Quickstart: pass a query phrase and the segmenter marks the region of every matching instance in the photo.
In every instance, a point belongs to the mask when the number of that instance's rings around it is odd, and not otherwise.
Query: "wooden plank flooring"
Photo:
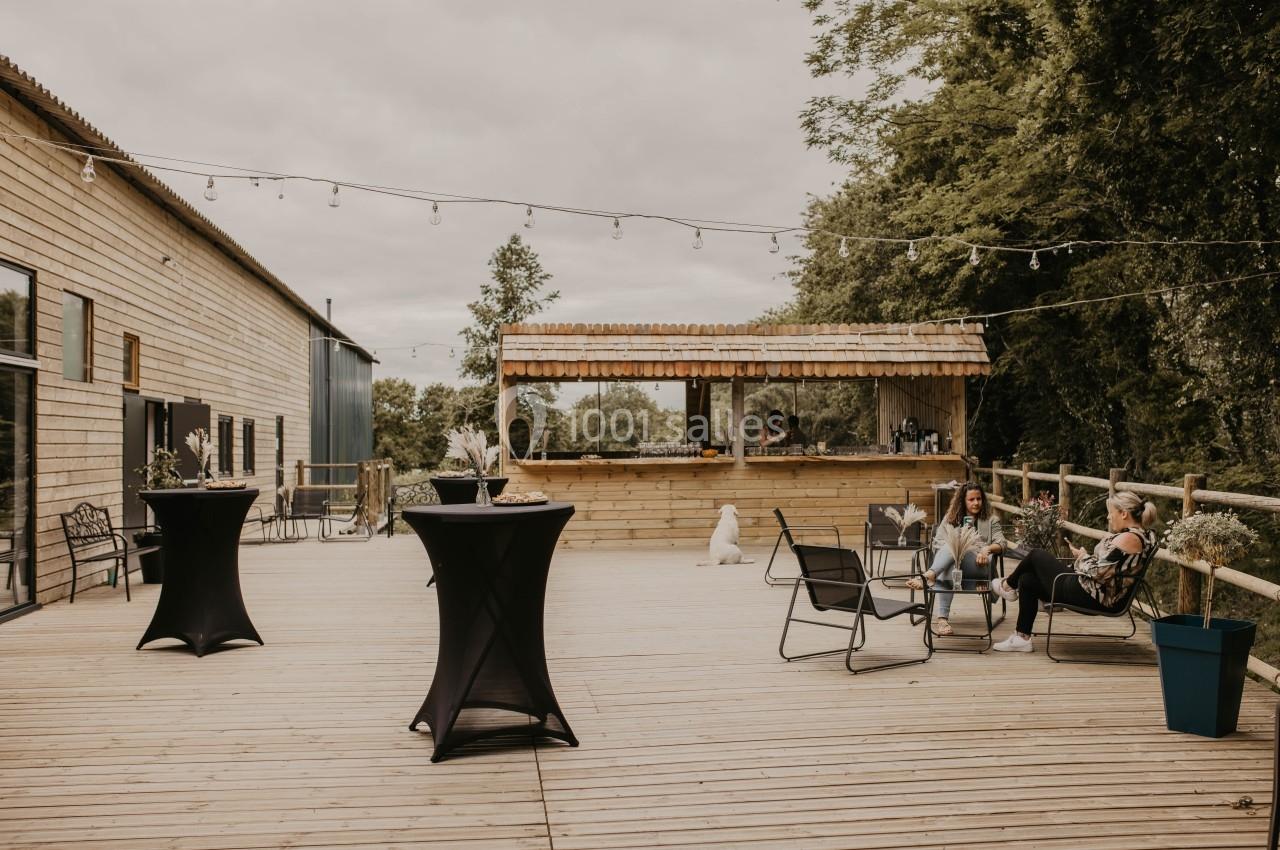
[[[141,585],[127,604],[121,590],[95,589],[0,626],[0,847],[219,850],[259,848],[805,848],[1205,848],[1262,846],[1267,827],[1273,694],[1250,682],[1239,733],[1219,742],[1165,731],[1157,675],[1152,668],[1054,664],[1042,654],[939,654],[929,663],[852,678],[837,658],[784,663],[776,651],[789,590],[764,586],[760,566],[693,567],[703,553],[677,550],[563,551],[554,564],[547,613],[548,651],[556,691],[582,745],[490,746],[432,765],[430,733],[406,730],[430,683],[435,654],[435,599],[421,547],[413,536],[372,542],[242,547],[242,581],[248,608],[265,641],[196,658],[181,648],[133,648],[153,612],[158,587]],[[897,623],[873,623],[868,653],[918,652],[919,632]],[[813,628],[797,636],[801,646],[839,643],[841,633]],[[972,598],[957,601],[957,626],[977,616]],[[1248,794],[1257,810],[1233,810],[1228,803]]]

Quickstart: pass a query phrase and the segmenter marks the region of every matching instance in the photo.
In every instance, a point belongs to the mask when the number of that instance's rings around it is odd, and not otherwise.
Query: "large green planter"
[[[1256,624],[1249,621],[1213,618],[1208,628],[1203,628],[1203,617],[1196,615],[1169,615],[1152,621],[1152,638],[1157,650],[1167,729],[1219,739],[1236,730],[1248,657],[1255,638]]]

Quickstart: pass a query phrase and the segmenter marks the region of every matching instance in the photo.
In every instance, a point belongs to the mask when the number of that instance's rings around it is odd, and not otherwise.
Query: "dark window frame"
[[[37,291],[37,271],[0,258],[0,266],[4,267],[27,277],[29,286],[27,298],[27,339],[30,350],[26,352],[11,348],[6,348],[0,345],[0,354],[36,361],[37,342],[36,337],[37,328],[35,304]]]
[[[229,475],[234,474],[233,464],[234,460],[234,417],[226,415],[218,415],[217,433],[218,441],[217,453],[218,475]]]
[[[64,350],[63,355],[64,366],[62,375],[64,379],[81,383],[94,383],[94,300],[71,290],[62,290],[64,307],[67,295],[80,299],[83,303],[83,319],[84,323],[83,336],[84,341],[83,362],[83,377],[78,378],[66,376],[65,355],[65,312],[62,325]]]
[[[256,466],[255,427],[255,419],[245,418],[242,422],[242,472],[247,475],[255,474]]]
[[[122,376],[122,384],[125,389],[140,390],[140,355],[141,341],[137,334],[126,332],[122,334],[122,347],[127,339],[133,341],[133,353],[128,367],[131,371]]]

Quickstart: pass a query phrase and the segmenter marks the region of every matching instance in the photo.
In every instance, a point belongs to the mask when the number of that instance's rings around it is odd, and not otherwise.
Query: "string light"
[[[526,206],[526,219],[523,225],[526,229],[533,229],[535,225],[533,210],[532,206]]]
[[[917,261],[919,254],[915,241],[913,239],[909,244],[907,252],[907,259],[912,262]]]
[[[980,259],[977,247],[976,245],[971,248],[968,260],[969,264],[975,267],[979,265]]]
[[[333,183],[330,197],[328,201],[328,206],[332,208],[337,208],[340,206],[341,202],[339,194],[339,187],[337,183]]]
[[[414,359],[418,358],[417,357],[417,350],[415,346],[411,351],[411,357]]]
[[[434,226],[439,225],[442,220],[442,216],[440,215],[438,202],[432,201],[432,214],[430,218],[430,224]]]
[[[770,235],[770,245],[768,250],[772,254],[777,254],[780,250],[780,246],[777,237],[777,233]]]
[[[96,174],[93,162],[93,158],[91,155],[86,157],[85,163],[80,172],[80,178],[87,184],[93,183],[96,177]]]
[[[696,250],[702,249],[704,245],[701,228],[695,228],[695,237],[691,247]]]
[[[254,188],[258,188],[260,185],[260,177],[254,176],[249,178],[250,183]]]
[[[340,341],[336,337],[333,341],[333,353],[340,353]]]
[[[1030,269],[1034,271],[1038,270],[1040,267],[1040,262],[1038,258],[1038,251],[1033,251],[1029,264]]]
[[[451,347],[449,351],[449,355],[450,359],[455,359],[456,355],[455,349]]]
[[[209,201],[216,201],[218,194],[213,176],[209,176],[206,187],[203,194],[204,198]]]
[[[623,238],[623,229],[619,219],[615,217],[613,220],[613,224],[612,239],[619,240]]]
[[[277,200],[283,200],[285,196],[284,190],[285,184],[285,179],[281,178],[279,182]]]
[[[847,242],[847,237],[841,236],[838,252],[839,258],[847,258],[850,253]]]

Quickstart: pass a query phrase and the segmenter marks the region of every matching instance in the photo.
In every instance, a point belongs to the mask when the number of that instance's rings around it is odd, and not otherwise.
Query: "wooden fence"
[[[383,459],[341,464],[308,464],[299,459],[296,463],[296,489],[307,491],[325,491],[351,494],[353,502],[364,496],[362,513],[371,527],[376,527],[383,517],[392,485],[394,471],[391,459]],[[356,481],[351,484],[312,484],[307,482],[307,470],[331,470],[336,469],[356,469]]]
[[[1034,472],[1029,464],[1023,464],[1021,469],[1007,468],[998,460],[990,468],[979,467],[974,470],[991,476],[991,500],[993,507],[1006,513],[1016,513],[1019,508],[1005,501],[1005,478],[1021,479],[1021,502],[1029,501],[1034,494],[1035,482],[1057,484],[1062,529],[1093,539],[1103,539],[1107,532],[1071,522],[1073,487],[1105,491],[1109,494],[1131,492],[1141,496],[1180,500],[1183,517],[1192,514],[1202,505],[1215,505],[1280,514],[1280,498],[1276,498],[1206,489],[1207,477],[1199,474],[1186,474],[1181,487],[1126,481],[1122,480],[1124,469],[1112,468],[1107,479],[1076,475],[1071,464],[1060,465],[1057,473]],[[1203,561],[1189,561],[1160,548],[1155,558],[1179,566],[1177,612],[1191,614],[1201,612],[1202,577],[1210,572],[1210,565]],[[1217,569],[1217,580],[1239,587],[1275,602],[1280,602],[1280,585],[1228,567]],[[1280,670],[1251,655],[1248,669],[1275,687],[1280,687]]]

